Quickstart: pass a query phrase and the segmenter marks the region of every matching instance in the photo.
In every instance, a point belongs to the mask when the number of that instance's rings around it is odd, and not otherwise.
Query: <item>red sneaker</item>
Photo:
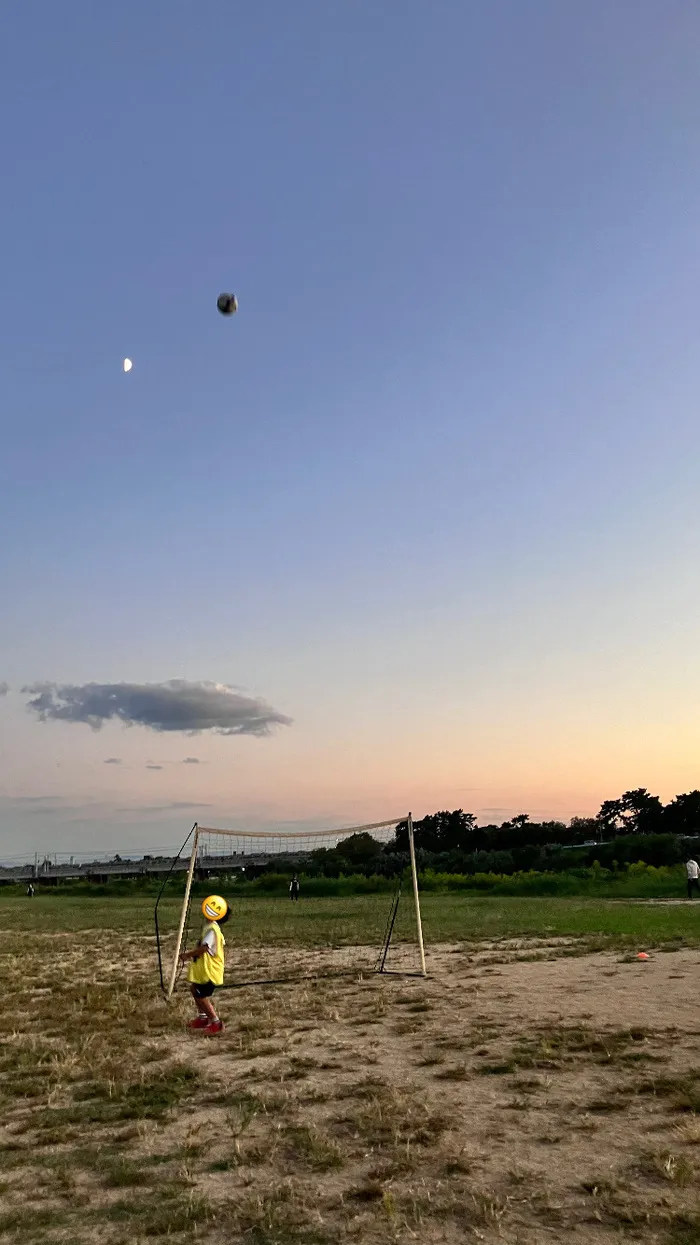
[[[209,1023],[201,1030],[202,1034],[206,1036],[209,1035],[214,1035],[223,1031],[224,1025],[221,1020],[217,1020],[217,1021]]]
[[[193,1030],[201,1030],[208,1026],[209,1022],[208,1018],[204,1015],[199,1015],[188,1023],[188,1029]]]

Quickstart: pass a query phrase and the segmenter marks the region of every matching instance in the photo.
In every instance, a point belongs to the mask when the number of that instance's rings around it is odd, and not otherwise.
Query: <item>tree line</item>
[[[491,849],[509,850],[517,846],[557,843],[563,846],[574,846],[589,841],[604,842],[626,835],[672,834],[677,836],[690,837],[700,834],[700,789],[678,795],[667,805],[643,787],[623,793],[619,798],[604,801],[594,817],[574,817],[567,823],[555,820],[533,823],[525,812],[497,825],[477,826],[476,815],[458,810],[451,812],[438,812],[426,817],[415,825],[415,843],[426,850],[439,851],[457,848],[470,850]],[[399,835],[407,835],[406,824],[399,828]]]
[[[638,860],[655,866],[677,864],[700,847],[691,841],[700,834],[700,789],[677,795],[667,805],[643,788],[626,791],[617,799],[604,801],[595,817],[572,817],[568,823],[559,820],[533,821],[523,812],[499,824],[478,825],[476,815],[461,809],[435,812],[414,823],[414,838],[419,867],[447,873],[490,873],[507,874],[528,870],[559,872],[592,866],[595,861],[607,869],[622,868]],[[393,875],[403,870],[408,862],[408,827],[405,821],[397,826],[393,840],[382,846],[368,834],[354,834],[333,848],[315,851],[303,871],[308,875],[336,877],[342,874]]]

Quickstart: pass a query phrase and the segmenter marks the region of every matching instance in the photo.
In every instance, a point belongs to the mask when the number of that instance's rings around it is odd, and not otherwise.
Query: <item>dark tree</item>
[[[664,822],[664,830],[670,833],[690,837],[700,834],[700,790],[695,790],[677,795],[664,810],[663,818]]]
[[[381,854],[381,845],[367,832],[361,832],[352,835],[338,843],[335,853],[355,869],[364,869]]]
[[[651,795],[644,787],[623,793],[621,800],[624,830],[626,833],[645,834],[654,834],[660,832],[663,815],[663,806],[659,797]]]
[[[439,853],[457,850],[470,851],[474,849],[473,837],[476,827],[476,816],[471,813],[465,813],[461,810],[442,811],[427,816],[414,824],[414,838],[416,849],[425,852]],[[408,832],[407,823],[403,822],[396,829],[396,848],[401,851],[408,851]]]
[[[623,825],[623,804],[621,799],[604,801],[597,815],[596,819],[599,824],[601,837],[605,839],[614,838]]]
[[[570,833],[569,838],[572,843],[582,843],[586,841],[595,840],[599,839],[601,834],[601,823],[596,817],[574,817],[570,819],[569,829]]]

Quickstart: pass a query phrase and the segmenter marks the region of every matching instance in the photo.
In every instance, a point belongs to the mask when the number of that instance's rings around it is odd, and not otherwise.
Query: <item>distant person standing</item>
[[[293,902],[298,901],[300,889],[298,877],[294,875],[290,884],[289,891],[290,898]]]
[[[29,882],[26,893],[29,898],[34,897],[34,889],[33,885]]]
[[[694,888],[700,892],[700,869],[697,862],[693,859],[689,859],[686,864],[687,876],[687,889],[688,899],[692,899]]]

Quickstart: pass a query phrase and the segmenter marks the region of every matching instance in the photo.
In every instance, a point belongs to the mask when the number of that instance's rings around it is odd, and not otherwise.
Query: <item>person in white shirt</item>
[[[693,890],[697,888],[700,893],[700,869],[697,862],[693,859],[689,859],[686,864],[687,876],[687,891],[689,900],[693,898]]]

